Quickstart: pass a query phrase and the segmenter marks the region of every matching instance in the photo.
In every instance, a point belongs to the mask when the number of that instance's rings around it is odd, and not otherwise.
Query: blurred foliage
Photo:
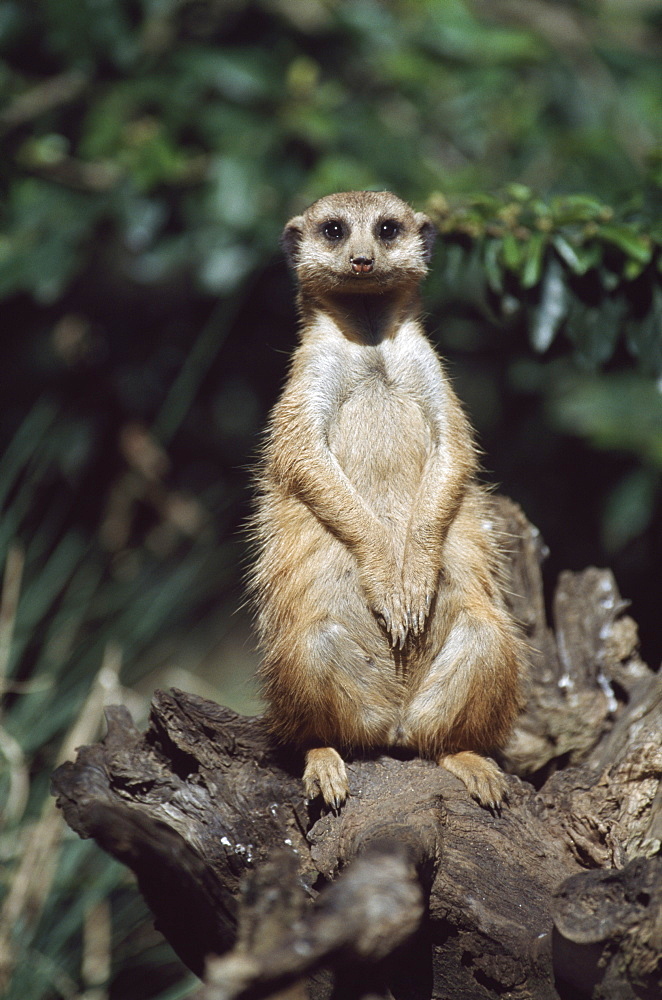
[[[654,2],[631,5],[628,16],[610,3],[492,3],[355,0],[339,3],[299,0],[246,3],[229,0],[103,0],[4,0],[0,5],[0,38],[5,56],[0,79],[7,103],[0,119],[9,153],[2,168],[7,193],[0,261],[0,292],[30,291],[40,302],[56,302],[79,271],[101,224],[110,224],[127,254],[125,264],[137,281],[163,281],[186,265],[203,288],[224,295],[273,252],[281,221],[292,208],[332,189],[385,186],[420,200],[433,191],[486,190],[517,179],[541,189],[575,189],[608,198],[639,185],[636,176],[661,139],[658,109],[660,9]],[[613,241],[636,260],[639,242],[614,227]],[[521,255],[514,240],[507,241],[508,265]],[[585,199],[583,221],[593,220],[594,197]],[[535,272],[535,249],[527,250],[530,282]],[[568,210],[570,221],[583,213],[578,198]]]
[[[130,689],[162,632],[190,623],[193,609],[206,598],[210,583],[221,594],[227,580],[227,562],[201,509],[164,489],[159,478],[164,456],[137,428],[124,430],[123,445],[130,471],[117,478],[95,541],[78,521],[74,454],[84,448],[85,427],[68,422],[56,406],[44,401],[29,412],[0,459],[0,487],[3,515],[0,524],[0,543],[6,559],[0,607],[0,681],[4,694],[0,725],[2,825],[0,847],[5,873],[0,920],[0,990],[4,998],[63,996],[104,997],[111,978],[118,997],[180,996],[182,970],[172,952],[149,927],[149,919],[123,867],[66,831],[49,793],[49,777],[55,763],[72,758],[77,747],[97,739],[105,703],[127,702],[138,722],[146,716],[147,702]],[[134,506],[141,502],[159,512],[139,545],[128,539]],[[169,573],[160,572],[167,553],[171,555]]]
[[[662,157],[662,3],[641,0],[260,0],[0,0],[0,282],[3,408],[0,429],[0,553],[7,567],[0,617],[2,856],[4,862],[0,960],[8,997],[146,997],[183,989],[173,958],[158,948],[128,879],[105,857],[64,833],[48,797],[48,775],[58,759],[95,737],[103,701],[124,699],[140,720],[149,688],[174,678],[250,711],[256,702],[235,678],[246,670],[243,625],[230,626],[229,610],[240,603],[238,526],[246,511],[246,473],[264,417],[282,382],[295,324],[292,289],[276,247],[283,221],[322,194],[350,188],[391,188],[431,213],[442,233],[425,294],[430,325],[479,432],[491,477],[522,504],[551,545],[550,570],[610,562],[641,626],[645,656],[659,658],[660,481],[662,474],[662,291],[660,280]],[[234,647],[222,644],[235,626]]]
[[[522,184],[511,185],[505,198],[484,195],[464,200],[460,208],[451,209],[442,194],[430,198],[429,207],[445,242],[445,269],[457,280],[472,267],[481,270],[488,290],[501,300],[501,313],[525,309],[531,345],[536,352],[547,352],[559,331],[564,331],[572,347],[575,359],[583,366],[597,369],[611,360],[621,339],[644,371],[654,377],[662,377],[662,227],[659,210],[662,205],[662,191],[653,190],[648,204],[641,190],[631,204],[617,210],[588,195],[564,195],[544,202]]]

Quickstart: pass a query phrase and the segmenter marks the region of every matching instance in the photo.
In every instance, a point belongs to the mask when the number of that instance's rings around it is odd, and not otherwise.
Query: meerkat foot
[[[507,784],[505,776],[495,762],[469,750],[457,753],[445,755],[438,760],[438,764],[459,778],[465,785],[470,793],[480,804],[489,808],[497,808],[506,796]]]
[[[321,794],[326,806],[337,812],[345,801],[349,792],[349,788],[345,764],[338,752],[330,747],[310,749],[306,754],[306,764],[303,776],[304,789],[307,798],[312,799]]]

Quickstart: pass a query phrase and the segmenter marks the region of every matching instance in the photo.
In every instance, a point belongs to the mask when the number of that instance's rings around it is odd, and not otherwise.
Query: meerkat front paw
[[[438,585],[440,571],[438,567],[425,550],[409,541],[406,548],[405,553],[403,576],[403,586],[404,596],[409,625],[412,635],[417,636],[422,634],[427,620]]]
[[[380,620],[388,634],[390,643],[394,647],[403,648],[406,640],[410,625],[404,593],[400,581],[400,571],[394,566],[386,573],[377,575],[371,572],[369,568],[364,568],[361,577],[362,586],[369,606],[374,614]]]
[[[436,577],[432,573],[424,574],[405,581],[404,587],[407,618],[409,628],[413,636],[418,636],[422,634],[431,608],[436,586]]]
[[[459,778],[465,785],[470,793],[482,805],[493,809],[498,808],[506,796],[507,788],[506,777],[495,762],[469,750],[457,753],[445,755],[438,760],[438,764]]]
[[[312,799],[321,794],[326,806],[337,813],[349,794],[349,787],[345,764],[342,758],[337,751],[329,747],[310,749],[306,754],[306,764],[303,776],[305,794],[307,799]]]

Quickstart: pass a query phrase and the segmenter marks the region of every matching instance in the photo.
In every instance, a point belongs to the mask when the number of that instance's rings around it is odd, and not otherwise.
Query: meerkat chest
[[[330,449],[349,478],[364,495],[387,502],[389,497],[396,494],[402,497],[415,491],[432,448],[432,431],[417,391],[415,375],[408,377],[409,372],[377,350],[365,350],[354,370],[351,379],[347,379],[335,417],[331,422],[328,439]]]

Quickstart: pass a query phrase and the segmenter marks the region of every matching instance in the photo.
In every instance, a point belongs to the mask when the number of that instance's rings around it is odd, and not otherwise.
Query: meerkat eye
[[[398,223],[393,220],[384,220],[379,227],[379,238],[386,241],[392,241],[398,234],[400,230]]]
[[[345,233],[343,225],[339,220],[329,220],[322,225],[322,232],[326,239],[333,242],[342,238]]]

